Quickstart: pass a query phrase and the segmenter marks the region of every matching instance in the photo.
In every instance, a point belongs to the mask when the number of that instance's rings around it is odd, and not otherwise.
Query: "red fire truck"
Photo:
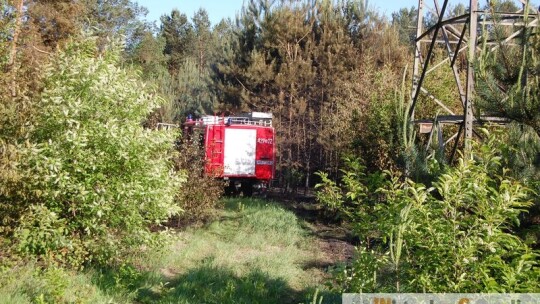
[[[251,196],[255,188],[262,191],[267,189],[274,176],[275,166],[275,137],[272,125],[272,113],[253,112],[234,116],[204,116],[197,120],[188,119],[184,125],[185,131],[202,130],[206,161],[205,174],[228,181],[225,190],[226,194],[237,194],[241,192],[246,196]]]

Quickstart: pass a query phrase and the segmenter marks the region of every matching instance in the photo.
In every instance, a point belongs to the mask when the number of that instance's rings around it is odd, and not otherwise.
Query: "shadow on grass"
[[[315,290],[311,289],[302,291],[294,290],[283,280],[279,278],[271,278],[265,273],[258,270],[253,270],[243,275],[238,275],[228,268],[212,266],[204,264],[179,275],[171,277],[151,272],[145,272],[137,274],[122,269],[101,271],[94,276],[94,282],[109,295],[119,295],[120,300],[138,303],[295,303],[310,303]],[[340,303],[340,296],[323,291],[324,301],[322,303]]]
[[[229,269],[219,267],[203,266],[192,270],[169,281],[161,291],[156,291],[148,288],[139,290],[137,301],[144,303],[154,303],[158,302],[167,303],[297,303],[302,300],[302,294],[290,288],[285,281],[268,277],[265,273],[255,270],[243,276],[237,276],[234,272]]]
[[[315,288],[300,290],[292,288],[287,279],[270,275],[256,266],[245,272],[245,266],[254,265],[239,261],[242,267],[238,268],[234,266],[224,267],[215,262],[214,256],[203,257],[194,268],[176,268],[148,271],[141,270],[142,266],[135,267],[126,265],[113,269],[96,271],[94,277],[95,284],[118,302],[153,303],[311,303]],[[219,221],[218,227],[210,227],[206,230],[212,234],[224,234],[219,238],[224,241],[239,230],[247,236],[253,227],[260,227],[261,242],[273,237],[272,241],[284,246],[293,243],[287,239],[283,240],[276,236],[290,235],[301,237],[302,230],[297,226],[294,216],[277,203],[252,199],[227,199],[224,205],[224,214]],[[323,303],[341,303],[339,295],[322,292]],[[270,259],[270,268],[275,260]],[[239,247],[247,246],[240,242]],[[295,282],[300,280],[290,280]]]

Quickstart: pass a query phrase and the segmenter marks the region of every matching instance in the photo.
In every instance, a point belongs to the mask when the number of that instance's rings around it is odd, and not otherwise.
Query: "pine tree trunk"
[[[15,63],[16,52],[17,48],[18,38],[20,33],[22,20],[23,11],[23,4],[24,0],[18,0],[20,1],[16,4],[16,8],[17,12],[16,15],[16,19],[13,37],[8,62],[7,64],[9,69],[11,69]]]
[[[14,70],[16,61],[15,61],[17,53],[17,45],[22,25],[22,21],[23,9],[24,0],[20,0],[16,5],[16,9],[17,11],[16,15],[16,19],[12,43],[8,60],[6,68],[7,71],[11,71]],[[11,86],[12,98],[17,96],[16,84],[16,80],[15,73],[13,73],[13,78]]]

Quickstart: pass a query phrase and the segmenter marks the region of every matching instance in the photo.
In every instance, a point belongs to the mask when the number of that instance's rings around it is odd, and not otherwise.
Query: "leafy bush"
[[[514,228],[519,224],[520,216],[531,204],[529,190],[509,176],[509,171],[501,166],[500,143],[491,136],[488,141],[476,147],[473,157],[467,160],[461,159],[456,167],[446,169],[429,190],[423,185],[388,172],[382,185],[374,192],[366,191],[365,180],[355,170],[347,169],[343,178],[344,190],[326,181],[320,187],[319,200],[334,207],[357,227],[356,231],[363,237],[369,236],[374,242],[366,241],[360,248],[357,259],[351,266],[337,271],[338,290],[350,292],[394,291],[407,292],[538,292],[540,288],[539,252],[532,249],[521,239],[514,234]],[[358,208],[347,208],[354,197],[361,197],[356,202]],[[372,244],[372,250],[367,249]]]
[[[366,241],[369,241],[369,235],[373,230],[372,224],[374,220],[373,216],[376,208],[381,198],[375,191],[384,183],[384,176],[378,172],[366,174],[366,168],[362,163],[360,159],[354,158],[343,158],[345,168],[340,170],[342,174],[341,183],[338,184],[329,178],[328,174],[321,172],[316,173],[321,177],[321,183],[316,186],[317,191],[316,195],[318,200],[336,217],[342,220],[348,221],[358,235],[366,237]]]
[[[155,239],[149,226],[159,224],[180,210],[173,202],[182,177],[175,172],[171,162],[174,136],[171,132],[144,129],[140,123],[160,104],[160,99],[147,91],[134,72],[119,68],[121,45],[117,43],[100,53],[93,40],[87,39],[82,42],[73,43],[57,55],[44,71],[46,82],[40,97],[35,103],[36,120],[26,125],[26,142],[19,147],[20,155],[17,164],[17,172],[20,177],[16,182],[2,185],[0,205],[3,233],[14,238],[22,254],[37,255],[49,262],[79,266],[88,262],[107,262],[133,246],[152,243]]]
[[[187,181],[181,185],[177,200],[184,211],[176,217],[176,224],[179,225],[186,222],[204,220],[212,216],[220,204],[220,198],[223,192],[224,186],[224,181],[204,174],[205,160],[205,151],[201,147],[196,139],[186,139],[180,144],[178,148],[180,152],[175,159],[175,164],[178,169],[187,173]]]

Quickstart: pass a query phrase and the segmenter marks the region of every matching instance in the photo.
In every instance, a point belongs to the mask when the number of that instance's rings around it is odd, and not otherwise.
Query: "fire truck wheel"
[[[225,187],[224,192],[225,196],[231,197],[235,197],[238,196],[239,192],[233,182]]]
[[[244,197],[252,197],[253,193],[253,187],[252,183],[246,182],[245,182],[241,184],[241,190],[243,194]]]

